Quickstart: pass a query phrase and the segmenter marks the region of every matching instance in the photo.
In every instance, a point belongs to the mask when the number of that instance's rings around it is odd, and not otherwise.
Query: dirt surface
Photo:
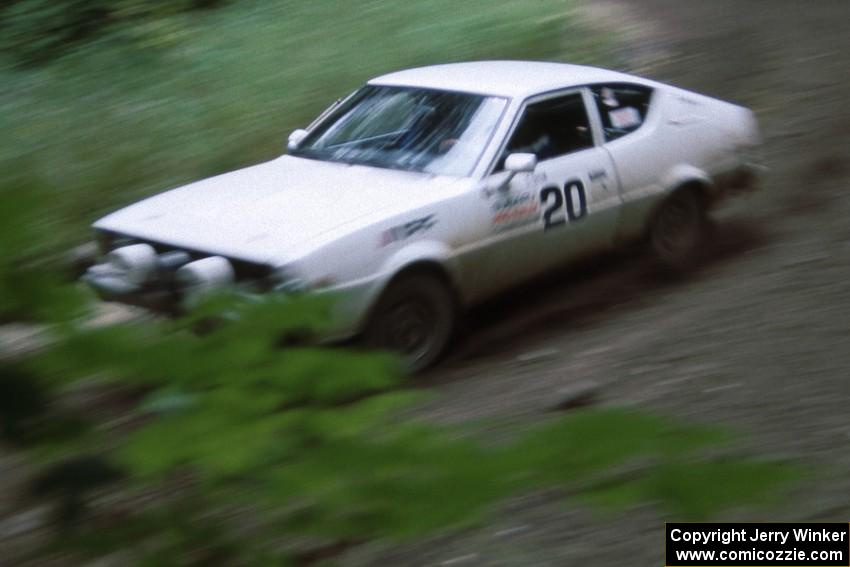
[[[564,392],[593,389],[600,404],[628,405],[703,423],[735,427],[746,436],[745,451],[756,457],[779,457],[811,466],[817,477],[802,482],[777,509],[728,513],[726,519],[848,521],[850,517],[850,337],[850,175],[850,37],[847,33],[850,5],[847,1],[796,2],[641,0],[587,0],[583,17],[622,40],[621,68],[749,106],[757,112],[763,131],[768,171],[761,192],[718,212],[710,259],[697,274],[680,281],[663,281],[634,250],[546,279],[474,311],[465,337],[448,362],[425,379],[440,395],[424,412],[430,418],[450,423],[493,418],[522,425],[543,417]],[[416,565],[560,566],[565,565],[662,565],[663,512],[650,505],[608,518],[543,496],[511,503],[491,527],[417,546],[414,560],[407,549],[383,564]]]

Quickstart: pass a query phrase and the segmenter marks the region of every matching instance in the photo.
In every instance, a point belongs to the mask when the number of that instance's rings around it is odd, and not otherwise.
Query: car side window
[[[588,117],[581,93],[575,93],[530,104],[526,108],[501,157],[497,170],[502,170],[506,156],[512,153],[533,153],[542,161],[594,146]]]
[[[640,85],[618,83],[592,86],[592,92],[600,115],[606,143],[635,131],[642,126],[648,112],[653,89]]]

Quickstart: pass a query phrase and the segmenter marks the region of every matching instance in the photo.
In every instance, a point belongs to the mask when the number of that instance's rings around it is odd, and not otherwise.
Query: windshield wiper
[[[322,161],[341,163],[349,165],[360,165],[388,169],[408,171],[420,171],[420,169],[412,165],[388,161],[379,157],[365,157],[343,156],[336,155],[332,152],[300,149],[290,150],[289,155]]]

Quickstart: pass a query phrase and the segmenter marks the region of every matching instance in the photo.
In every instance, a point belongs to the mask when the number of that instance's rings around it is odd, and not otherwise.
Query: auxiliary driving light
[[[236,280],[233,268],[228,260],[220,256],[213,256],[191,262],[179,268],[174,276],[179,287],[186,293],[193,295],[197,293],[228,286]]]
[[[157,254],[153,247],[147,244],[136,244],[115,249],[106,256],[106,264],[117,274],[121,274],[124,280],[129,284],[137,286],[144,284],[154,275],[157,267]]]

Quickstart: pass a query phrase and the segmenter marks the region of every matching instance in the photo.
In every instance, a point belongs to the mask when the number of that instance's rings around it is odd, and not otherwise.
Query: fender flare
[[[669,195],[678,189],[686,185],[696,184],[702,186],[704,189],[713,190],[715,185],[711,177],[703,170],[689,164],[680,164],[673,167],[663,175],[661,181],[662,191],[665,196]]]
[[[659,211],[666,201],[668,197],[677,191],[686,187],[695,187],[699,189],[699,197],[708,205],[714,196],[715,184],[709,175],[705,171],[690,165],[682,164],[672,167],[662,178],[662,188],[661,197],[653,206],[645,220],[644,234],[648,234],[654,222]]]
[[[409,244],[391,255],[381,266],[379,280],[370,298],[365,321],[389,285],[399,277],[415,270],[423,270],[435,273],[444,280],[449,287],[459,306],[464,303],[460,287],[458,285],[458,263],[450,247],[442,242],[434,240],[420,240]]]

